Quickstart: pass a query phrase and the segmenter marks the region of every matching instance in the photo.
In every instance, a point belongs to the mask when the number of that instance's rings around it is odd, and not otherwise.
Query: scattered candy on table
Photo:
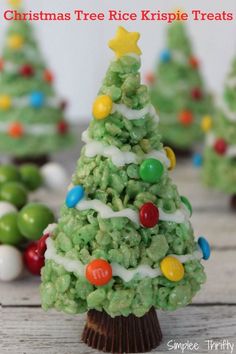
[[[172,256],[167,256],[161,261],[160,266],[162,272],[165,277],[171,281],[176,282],[182,280],[184,276],[185,270],[184,272],[184,268],[181,262],[176,258]]]
[[[153,158],[149,158],[149,159],[144,160],[141,164],[139,168],[139,172],[141,179],[145,182],[152,183],[159,182],[164,172],[164,168],[162,163],[158,160]]]
[[[65,188],[67,184],[68,177],[64,168],[60,164],[53,162],[49,162],[42,166],[40,170],[43,180],[43,182],[44,186],[50,190],[56,191],[59,190],[65,189]]]
[[[94,285],[98,286],[102,286],[106,284],[111,280],[112,276],[112,268],[110,264],[106,261],[102,259],[95,259],[88,264],[86,268],[86,277],[89,282]]]
[[[18,215],[18,225],[20,230],[24,237],[30,240],[38,240],[42,234],[43,230],[50,224],[54,222],[54,215],[50,209],[46,206],[42,204],[36,203],[29,203],[21,209]]]
[[[23,183],[29,191],[34,191],[40,187],[41,186],[42,186],[43,181],[43,177],[41,172],[37,166],[33,164],[23,164],[19,169],[21,177],[21,179]],[[55,174],[54,176],[54,181],[55,179]]]
[[[7,182],[3,184],[0,188],[0,199],[4,201],[6,201],[12,204],[17,208],[19,209],[24,206],[27,202],[28,198],[27,191],[23,184],[19,182],[15,182],[13,181],[11,182]]]
[[[19,277],[23,270],[23,261],[21,253],[19,250],[12,246],[6,245],[0,245],[0,281],[6,281],[6,282],[15,280]]]
[[[27,269],[31,274],[40,276],[41,270],[44,265],[44,258],[39,255],[37,251],[37,243],[35,242],[30,243],[28,246],[25,250],[23,255],[24,263]]]
[[[0,241],[2,244],[13,245],[17,246],[18,245],[23,241],[23,235],[22,235],[18,226],[18,216],[17,212],[11,212],[6,214],[0,218]]]
[[[17,208],[12,204],[8,202],[4,201],[0,201],[0,218],[6,214],[13,212],[16,212],[17,210]]]

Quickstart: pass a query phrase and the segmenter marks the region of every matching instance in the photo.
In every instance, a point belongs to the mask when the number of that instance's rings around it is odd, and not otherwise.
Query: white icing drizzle
[[[9,61],[4,61],[3,66],[3,68],[0,73],[1,76],[1,73],[6,72],[10,74],[18,74],[20,72],[21,66]],[[33,75],[34,78],[38,78],[38,79],[42,78],[42,76],[44,71],[45,70],[40,68],[35,71]]]
[[[223,99],[219,99],[217,103],[218,103],[219,108],[222,110],[225,115],[227,119],[233,122],[236,122],[236,112],[231,111],[229,107],[228,107]]]
[[[51,124],[42,124],[24,125],[23,123],[23,132],[27,134],[36,135],[34,136],[41,135],[51,135],[56,133],[57,131],[57,129],[55,125]],[[0,122],[0,132],[7,132],[9,128],[11,123],[7,122]]]
[[[151,114],[149,115],[154,118],[156,122],[159,122],[159,118],[157,114],[155,109],[152,104],[149,104],[147,105],[143,108],[139,110],[135,110],[130,108],[123,104],[117,104],[113,103],[113,108],[112,113],[117,112],[129,120],[135,120],[144,118],[147,114]]]
[[[236,77],[232,77],[227,79],[225,84],[226,84],[227,87],[232,88],[236,88]]]
[[[131,152],[122,152],[121,150],[114,146],[106,146],[100,142],[98,141],[94,141],[89,143],[85,146],[85,156],[89,157],[93,157],[99,155],[111,158],[113,164],[119,167],[132,163],[136,161],[136,154]]]
[[[114,211],[108,206],[99,200],[97,199],[93,199],[95,200],[83,200],[79,202],[76,206],[76,207],[79,211],[83,211],[88,209],[92,209],[98,212],[102,218],[106,219],[116,217],[126,217],[132,221],[137,224],[139,224],[139,218],[137,212],[129,208],[124,209],[120,211]]]
[[[232,146],[228,146],[225,153],[224,152],[224,156],[227,156],[231,158],[232,157],[236,157],[236,145],[230,145]],[[212,147],[213,147],[216,141],[216,137],[215,136],[212,132],[208,134],[206,138],[206,142],[207,146]]]
[[[51,235],[54,231],[56,229],[57,225],[56,223],[51,223],[53,224],[49,224],[43,232],[43,235],[47,234]]]
[[[85,272],[84,266],[82,262],[78,260],[72,260],[57,254],[55,249],[54,242],[50,237],[46,241],[47,249],[45,253],[45,259],[53,260],[56,264],[63,266],[68,272],[72,272],[77,274],[81,276],[84,276],[84,270]]]
[[[114,165],[120,167],[132,163],[139,163],[143,159],[150,158],[154,158],[158,159],[168,167],[170,166],[170,162],[164,150],[152,150],[151,152],[140,157],[136,154],[132,152],[125,152],[114,146],[105,146],[102,142],[93,140],[89,138],[87,130],[82,133],[82,141],[86,143],[85,150],[85,156],[89,157],[93,157],[98,155],[107,157],[111,159]]]
[[[83,200],[78,203],[76,207],[80,212],[85,210],[92,209],[98,212],[102,218],[106,219],[111,218],[122,217],[126,217],[136,224],[140,225],[139,218],[139,213],[131,208],[127,208],[120,211],[114,211],[108,206],[99,200],[95,199],[93,200]],[[164,212],[160,207],[159,209],[159,218],[161,221],[165,221],[179,223],[183,223],[188,222],[190,216],[185,207],[183,206],[182,208],[177,210],[173,213],[169,214]]]
[[[28,96],[20,96],[22,97],[18,97],[12,98],[12,106],[17,108],[21,108],[26,107],[30,105],[30,97]],[[47,97],[49,98],[45,98],[45,102],[43,104],[44,108],[46,106],[48,107],[57,108],[59,105],[61,101],[59,98],[55,97]]]
[[[54,244],[54,241],[50,238],[46,239],[47,249],[45,255],[45,259],[49,260],[53,260],[55,263],[64,267],[66,271],[75,273],[81,276],[85,276],[86,265],[84,265],[81,261],[77,260],[72,260],[63,256],[57,254]],[[133,279],[135,275],[139,275],[142,278],[148,277],[153,278],[157,277],[162,275],[160,268],[152,268],[148,265],[139,265],[138,267],[131,269],[127,269],[121,265],[116,263],[111,263],[112,271],[112,275],[120,277],[125,283]],[[199,249],[192,254],[182,255],[170,255],[173,257],[177,258],[181,263],[185,263],[191,260],[202,259],[202,253]]]

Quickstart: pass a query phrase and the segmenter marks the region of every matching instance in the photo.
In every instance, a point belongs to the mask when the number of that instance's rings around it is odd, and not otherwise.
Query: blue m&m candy
[[[32,107],[37,108],[41,108],[43,106],[45,99],[45,97],[43,93],[39,91],[34,91],[36,92],[32,92],[30,96],[30,103]]]
[[[171,59],[171,54],[169,50],[167,48],[165,51],[164,49],[160,55],[160,59],[162,63],[163,62],[165,63],[170,61]]]
[[[68,192],[66,198],[66,206],[69,208],[74,208],[78,203],[84,196],[84,190],[82,186],[78,185],[74,187],[69,191]]]
[[[198,242],[199,247],[200,247],[203,254],[203,258],[204,260],[208,260],[210,256],[211,252],[211,249],[209,244],[207,240],[203,237],[199,237]]]
[[[195,153],[193,156],[192,161],[194,166],[197,167],[201,167],[203,163],[203,156],[199,153]]]

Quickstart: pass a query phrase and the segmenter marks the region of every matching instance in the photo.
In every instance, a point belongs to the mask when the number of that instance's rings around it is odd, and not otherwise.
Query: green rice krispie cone
[[[206,185],[217,189],[232,196],[232,207],[236,209],[235,201],[236,191],[236,59],[233,59],[232,67],[226,80],[223,97],[218,105],[218,110],[216,114],[216,118],[214,122],[206,120],[204,126],[207,133],[206,140],[206,144],[204,156],[203,176],[203,180]]]
[[[159,132],[158,117],[150,101],[148,88],[140,83],[140,58],[141,52],[137,44],[140,34],[119,27],[115,38],[108,43],[116,55],[108,69],[97,97],[93,105],[93,117],[88,129],[81,135],[85,143],[69,188],[57,225],[51,225],[44,233],[47,249],[45,256],[46,261],[42,273],[41,296],[44,311],[52,308],[74,315],[88,311],[88,318],[83,335],[84,342],[99,350],[115,352],[140,352],[149,351],[160,343],[162,337],[155,309],[172,310],[188,305],[206,279],[201,260],[209,258],[210,249],[206,240],[202,237],[196,243],[189,219],[192,213],[192,208],[187,198],[179,195],[177,188],[172,182],[168,172],[175,167],[175,155],[171,149],[163,146]]]
[[[199,69],[199,60],[194,56],[184,23],[181,21],[176,21],[168,26],[166,49],[162,51],[155,71],[151,89],[151,99],[153,104],[161,118],[160,129],[164,142],[168,144],[174,148],[176,152],[187,151],[191,151],[195,143],[203,139],[203,134],[201,128],[201,121],[204,116],[212,113],[212,104],[211,99],[205,88]]]
[[[26,21],[11,21],[8,30],[2,55],[0,59],[0,152],[14,157],[18,161],[26,161],[35,162],[47,159],[45,156],[70,146],[72,142],[72,137],[70,133],[68,124],[64,118],[64,109],[65,103],[55,95],[53,87],[53,75],[46,66],[42,58],[30,23]]]

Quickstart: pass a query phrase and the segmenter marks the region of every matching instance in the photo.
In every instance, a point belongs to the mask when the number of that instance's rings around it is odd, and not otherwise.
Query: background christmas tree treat
[[[204,282],[206,277],[201,262],[201,258],[208,259],[210,255],[209,245],[203,237],[196,243],[189,219],[192,213],[192,207],[187,198],[179,195],[176,187],[169,178],[169,172],[175,167],[176,161],[174,153],[169,147],[163,147],[159,132],[158,117],[151,103],[147,87],[140,83],[140,58],[141,52],[138,46],[139,34],[119,27],[115,37],[108,43],[116,56],[110,65],[92,109],[93,117],[88,129],[82,136],[85,143],[62,209],[58,223],[51,225],[45,232],[40,244],[40,254],[45,254],[46,263],[42,271],[41,293],[43,310],[52,308],[74,315],[88,311],[87,321],[82,337],[84,342],[97,349],[109,352],[141,352],[148,351],[160,344],[162,336],[155,309],[175,310],[188,304]]]
[[[16,163],[29,162],[33,161],[41,165],[45,163],[48,159],[48,155],[61,149],[65,148],[71,144],[72,140],[68,125],[65,120],[62,106],[63,102],[55,96],[53,85],[54,77],[43,61],[30,24],[25,21],[11,21],[6,37],[5,44],[0,62],[0,152],[13,156]],[[12,3],[20,7],[20,0]]]
[[[167,40],[167,46],[161,53],[155,74],[148,76],[148,80],[151,86],[151,96],[152,102],[159,113],[161,118],[160,129],[164,141],[175,148],[176,153],[180,154],[190,152],[195,142],[200,141],[203,137],[200,125],[202,117],[211,113],[212,107],[211,99],[205,89],[202,78],[199,71],[199,60],[193,55],[190,41],[187,35],[184,23],[180,21],[175,21],[168,27]]]
[[[216,114],[216,118],[214,122],[209,119],[204,119],[202,122],[202,128],[206,133],[206,145],[204,157],[203,180],[209,186],[213,187],[231,195],[231,205],[236,211],[236,59],[234,59],[231,69],[225,83],[224,93],[223,98],[220,103]]]

